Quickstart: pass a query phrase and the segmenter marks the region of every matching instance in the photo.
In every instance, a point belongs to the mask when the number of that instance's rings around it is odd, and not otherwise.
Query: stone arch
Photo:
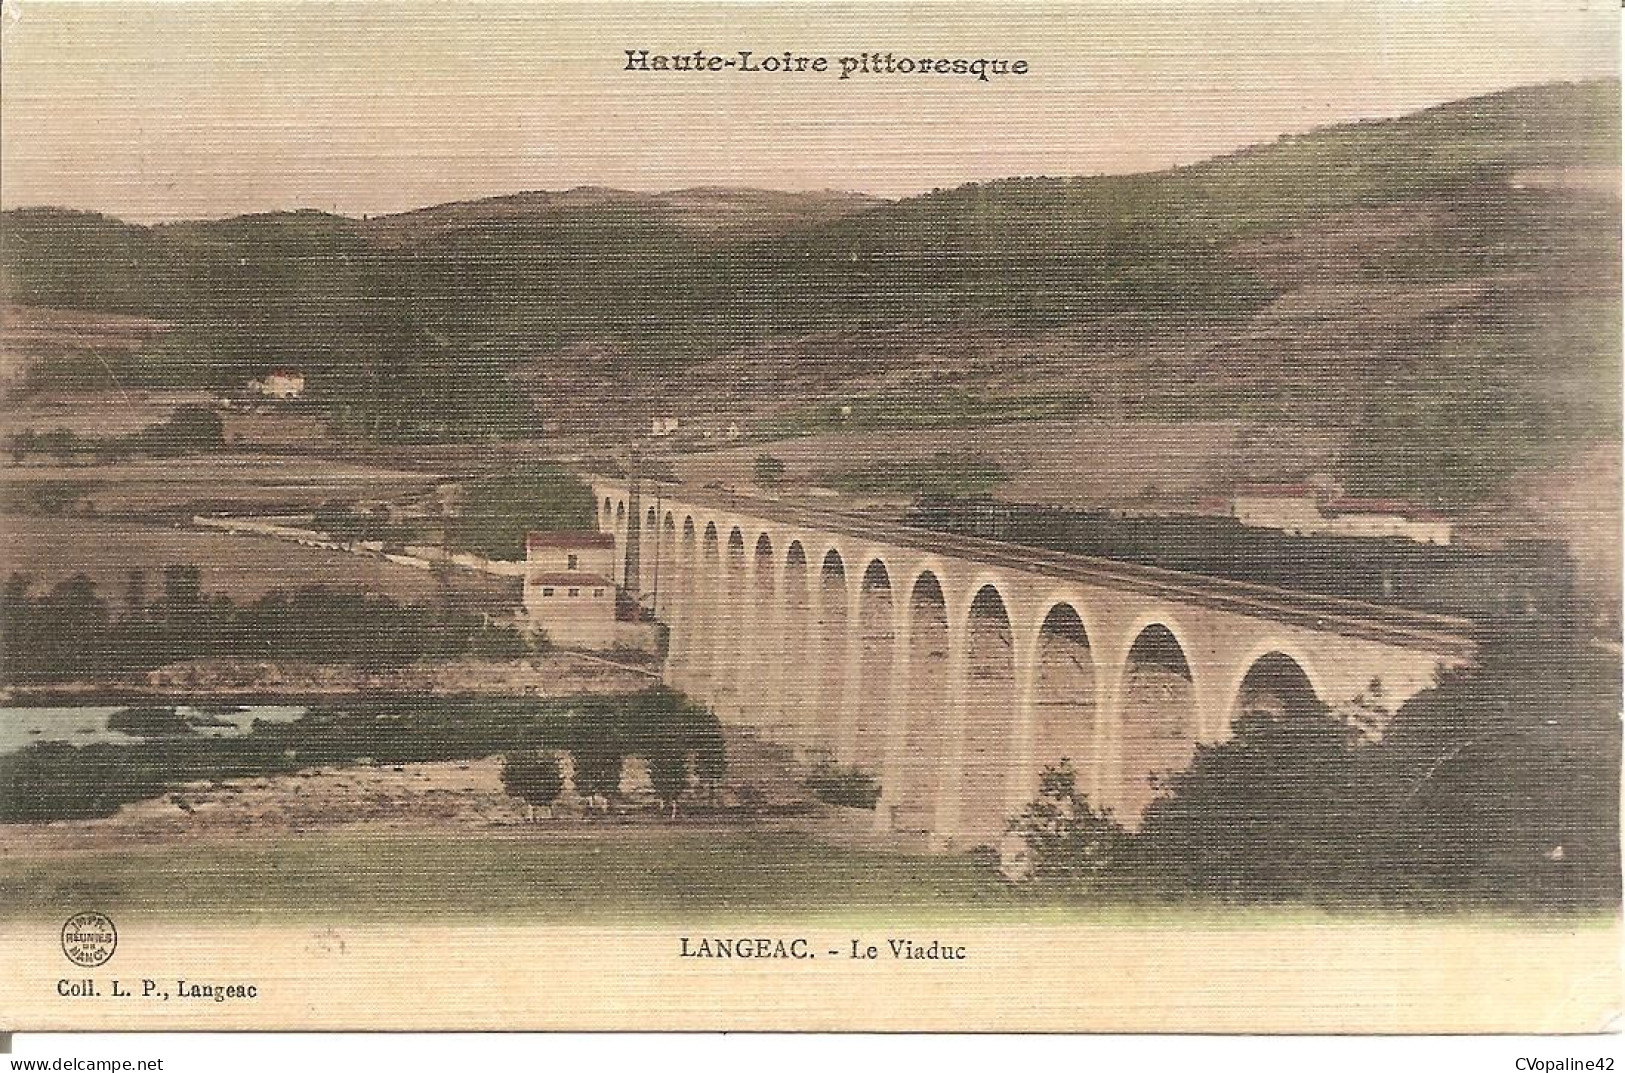
[[[700,542],[693,515],[685,515],[674,547],[675,563],[673,574],[674,600],[668,613],[669,624],[672,630],[667,661],[678,674],[677,684],[685,688],[691,687],[699,647],[696,636],[699,627],[701,594],[699,584],[700,560]],[[675,515],[668,515],[668,522],[676,523]]]
[[[673,514],[669,511],[658,522],[658,535],[655,542],[654,569],[652,588],[655,595],[656,615],[664,618],[668,627],[668,655],[672,651],[671,642],[675,632],[675,622],[670,610],[676,603],[674,595],[680,596],[680,554],[677,544],[677,530]]]
[[[772,537],[765,531],[760,531],[753,542],[745,538],[746,561],[738,583],[738,601],[733,612],[738,627],[734,649],[737,668],[733,678],[737,707],[747,723],[762,726],[775,720],[777,712],[776,696],[782,682],[782,655],[775,630],[776,578],[776,558]]]
[[[1014,632],[1007,599],[998,584],[989,580],[976,588],[966,615],[966,685],[962,737],[960,834],[972,842],[998,843],[1006,825],[1016,712]]]
[[[812,711],[816,653],[811,570],[804,544],[798,539],[791,539],[786,547],[779,598],[781,620],[780,643],[782,678],[779,719],[788,726],[791,739],[797,744],[808,745],[814,743],[807,731],[817,723]]]
[[[814,649],[809,680],[809,710],[816,717],[812,730],[813,746],[833,752],[838,732],[844,721],[846,666],[850,580],[844,559],[837,548],[829,548],[820,559],[815,584],[816,613],[812,630]]]
[[[753,553],[758,572],[766,572],[771,575],[775,562],[775,554],[772,536],[765,530],[759,533],[753,544]]]
[[[715,704],[716,661],[723,606],[720,590],[722,574],[721,544],[716,522],[708,520],[700,536],[694,589],[697,624],[694,669],[699,691],[708,704]]]
[[[1265,650],[1249,656],[1240,666],[1236,680],[1226,693],[1224,708],[1228,726],[1244,714],[1254,713],[1282,717],[1311,714],[1325,707],[1324,694],[1310,668],[1310,664],[1299,653],[1286,651],[1287,645],[1267,645]]]
[[[929,568],[920,571],[908,587],[908,681],[902,697],[901,723],[894,742],[896,752],[886,776],[892,826],[897,830],[931,831],[942,788],[943,769],[949,758],[948,738],[950,691],[950,620],[945,589],[938,574]]]
[[[1032,657],[1033,771],[1020,774],[1027,783],[1025,798],[1036,792],[1038,774],[1046,767],[1068,760],[1077,774],[1078,786],[1095,804],[1101,804],[1101,745],[1103,740],[1098,691],[1100,677],[1090,631],[1074,601],[1062,598],[1051,603],[1039,621]]]
[[[617,529],[624,527],[626,520],[626,504],[624,500],[617,502],[615,513],[615,522]]]
[[[1186,768],[1194,755],[1200,723],[1197,686],[1188,651],[1174,627],[1161,619],[1145,624],[1135,633],[1121,669],[1118,700],[1120,749],[1118,787],[1115,795],[1121,819],[1135,823],[1156,794],[1158,781]]]
[[[652,530],[657,525],[657,512],[655,507],[650,506],[646,512],[645,526]]]
[[[745,622],[749,597],[747,590],[748,560],[746,541],[742,527],[731,523],[721,547],[718,579],[715,587],[718,610],[716,618],[716,641],[713,652],[714,709],[721,715],[736,716],[740,709],[740,680],[748,673],[740,646],[748,635]]]
[[[895,604],[891,574],[882,558],[873,557],[865,567],[858,584],[855,628],[858,640],[856,689],[850,727],[848,760],[872,775],[881,776],[885,762],[887,730],[894,682]]]

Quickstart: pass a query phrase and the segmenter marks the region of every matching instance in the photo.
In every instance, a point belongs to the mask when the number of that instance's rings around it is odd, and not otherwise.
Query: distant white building
[[[1232,503],[1233,514],[1244,525],[1278,530],[1295,535],[1314,534],[1358,538],[1401,538],[1427,544],[1446,545],[1452,541],[1453,527],[1448,517],[1402,500],[1362,499],[1328,494],[1326,488],[1307,484],[1249,485],[1236,489]]]
[[[655,437],[665,437],[673,435],[679,430],[681,423],[679,418],[670,416],[658,416],[651,419],[650,436]]]
[[[1243,525],[1280,530],[1295,535],[1317,532],[1325,528],[1326,521],[1320,510],[1320,504],[1316,489],[1306,483],[1294,484],[1248,485],[1236,489],[1233,498],[1233,514]]]
[[[1453,528],[1449,518],[1401,500],[1359,499],[1345,497],[1332,500],[1325,504],[1324,511],[1327,517],[1327,531],[1335,535],[1362,537],[1400,537],[1421,543],[1447,545],[1452,542]]]
[[[531,532],[527,537],[523,600],[527,615],[557,643],[570,646],[599,648],[614,644],[616,590],[613,579],[617,543],[613,534],[585,531]]]
[[[250,391],[265,397],[283,400],[295,399],[303,395],[306,384],[306,378],[301,372],[284,369],[271,370],[263,379],[249,381],[247,386]]]

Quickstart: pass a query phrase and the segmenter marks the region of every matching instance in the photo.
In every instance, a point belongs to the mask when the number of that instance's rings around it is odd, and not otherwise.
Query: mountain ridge
[[[86,213],[14,210],[0,217],[0,298],[14,303],[142,314],[177,326],[124,370],[135,383],[226,387],[280,364],[309,372],[312,401],[343,431],[375,437],[524,435],[541,412],[631,415],[615,399],[735,400],[753,362],[806,363],[793,397],[771,392],[779,427],[800,428],[828,401],[877,394],[871,414],[918,422],[923,400],[959,398],[943,421],[1098,413],[1242,414],[1358,427],[1373,454],[1357,463],[1377,485],[1385,468],[1435,492],[1487,484],[1406,453],[1420,437],[1485,468],[1519,464],[1555,444],[1618,434],[1619,198],[1599,177],[1619,168],[1619,80],[1521,87],[1392,118],[1329,126],[1165,171],[1094,177],[1018,176],[900,199],[696,188],[653,194],[586,188],[505,195],[366,220],[303,211],[144,227]],[[768,226],[737,226],[760,212]]]

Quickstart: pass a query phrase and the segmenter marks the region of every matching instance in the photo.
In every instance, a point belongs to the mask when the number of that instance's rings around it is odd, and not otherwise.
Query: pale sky
[[[1618,74],[1620,10],[1606,0],[1412,0],[1135,3],[1131,0],[1017,6],[983,3],[561,5],[435,2],[159,3],[4,0],[0,83],[0,204],[89,208],[140,222],[305,207],[358,215],[523,190],[595,185],[647,190],[713,185],[856,190],[891,196],[1013,175],[1073,175],[1157,169],[1336,121],[1390,115],[1507,86]],[[797,53],[837,58],[861,52],[1026,59],[1032,73],[984,83],[961,77],[627,73],[624,50]]]

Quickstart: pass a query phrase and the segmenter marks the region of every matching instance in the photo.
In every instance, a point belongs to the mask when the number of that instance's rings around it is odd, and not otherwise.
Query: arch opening
[[[674,517],[668,512],[659,523],[656,537],[654,561],[654,575],[651,580],[656,616],[665,621],[668,628],[668,655],[674,638],[675,626],[671,612],[674,593],[680,592],[679,561],[679,550],[676,545],[676,529]]]
[[[920,574],[911,586],[908,607],[908,679],[901,712],[903,726],[898,736],[899,755],[895,757],[886,778],[894,785],[888,791],[892,806],[891,825],[898,830],[927,831],[933,828],[944,763],[948,760],[947,728],[949,701],[949,618],[945,595],[939,579],[929,570]]]
[[[1120,818],[1129,823],[1137,823],[1146,806],[1157,796],[1161,780],[1186,768],[1195,754],[1198,722],[1194,676],[1182,647],[1170,629],[1161,623],[1145,626],[1131,646],[1122,676],[1120,706],[1121,743],[1120,772],[1116,797]]]
[[[820,561],[817,580],[817,609],[812,621],[811,642],[815,650],[809,662],[808,699],[807,711],[812,720],[809,736],[813,747],[828,754],[834,755],[839,730],[844,718],[846,672],[845,660],[848,625],[848,579],[844,561],[836,549],[830,549]]]
[[[816,724],[812,711],[812,676],[815,672],[813,636],[814,625],[811,619],[811,593],[808,562],[804,548],[799,541],[791,541],[786,552],[782,586],[782,704],[780,716],[793,743],[805,746],[814,743],[807,730]]]
[[[746,543],[742,530],[735,525],[728,532],[719,569],[720,574],[717,586],[716,638],[713,648],[713,709],[721,716],[736,716],[740,710],[740,682],[751,671],[740,645],[749,636],[744,619],[748,612]]]
[[[753,573],[755,586],[759,593],[771,594],[773,588],[776,557],[771,539],[767,533],[761,533],[755,543]]]
[[[1231,720],[1251,716],[1285,718],[1316,715],[1325,711],[1325,706],[1300,661],[1279,651],[1271,651],[1254,660],[1243,677],[1229,712]]]
[[[782,684],[782,655],[774,621],[775,555],[771,538],[765,532],[758,535],[745,556],[746,539],[741,535],[739,547],[741,561],[734,582],[736,598],[732,611],[735,628],[735,643],[731,652],[736,664],[732,678],[735,706],[745,721],[760,727],[775,723],[778,713],[777,697]]]
[[[1014,676],[1014,638],[1004,598],[993,585],[985,585],[976,592],[969,610],[967,634],[967,686],[963,733],[961,835],[996,845],[1003,835],[1008,816],[1012,754],[1011,739],[1017,716]]]
[[[1077,609],[1063,601],[1050,608],[1041,624],[1036,645],[1032,698],[1034,722],[1034,770],[1023,777],[1029,780],[1023,798],[1035,795],[1041,770],[1068,760],[1076,774],[1078,788],[1093,804],[1101,806],[1099,728],[1096,691],[1097,675],[1089,634]]]
[[[673,589],[676,595],[675,608],[668,614],[672,631],[668,652],[668,661],[681,674],[686,676],[692,669],[696,649],[695,636],[698,619],[698,606],[697,576],[699,571],[697,533],[692,517],[684,517],[679,542],[674,545]],[[675,525],[675,516],[668,514],[667,525]]]
[[[714,704],[715,665],[719,636],[722,602],[719,590],[721,577],[721,551],[719,537],[715,522],[707,522],[700,537],[693,589],[696,615],[694,671],[700,696],[709,704]]]
[[[892,583],[884,563],[875,558],[865,568],[859,587],[856,629],[859,636],[857,695],[849,735],[849,762],[879,778],[885,763],[886,741],[892,691],[895,635]]]

